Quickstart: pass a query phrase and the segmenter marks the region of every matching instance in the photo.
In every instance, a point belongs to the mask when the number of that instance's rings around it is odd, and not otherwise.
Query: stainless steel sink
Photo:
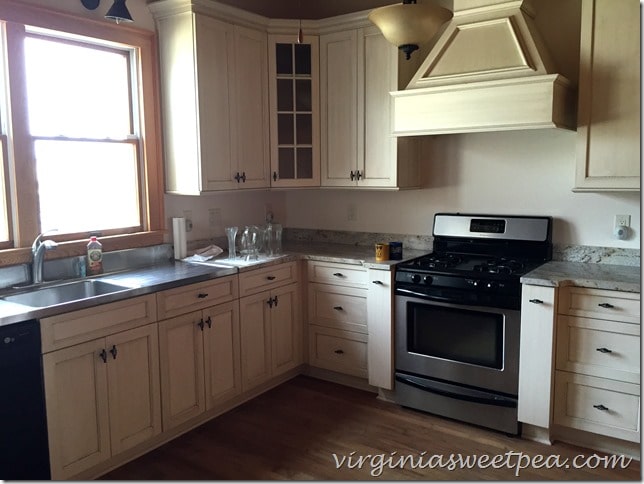
[[[2,297],[1,299],[10,302],[32,307],[46,307],[86,299],[109,294],[128,289],[129,287],[97,280],[88,279],[65,283],[57,285],[33,289],[27,292],[23,292]]]

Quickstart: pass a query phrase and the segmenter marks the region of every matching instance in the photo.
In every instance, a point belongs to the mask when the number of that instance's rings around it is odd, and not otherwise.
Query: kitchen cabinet
[[[241,393],[241,377],[239,312],[237,298],[237,276],[228,276],[211,281],[184,286],[160,292],[157,296],[159,317],[173,316],[159,322],[159,337],[163,423],[165,430],[171,429],[236,396]]]
[[[43,355],[51,469],[53,479],[65,479],[102,462],[153,437],[161,432],[161,416],[159,382],[158,338],[156,323],[143,326],[47,353]]]
[[[197,195],[205,192],[243,188],[261,188],[269,186],[269,149],[267,35],[263,31],[231,24],[203,13],[193,11],[167,12],[163,7],[152,4],[151,9],[156,16],[159,44],[166,169],[166,191],[173,193]]]
[[[640,191],[641,126],[640,121],[640,6],[638,2],[602,0],[585,0],[582,4],[582,13],[580,57],[579,102],[577,139],[577,150],[575,191]]]
[[[640,294],[572,287],[565,287],[560,290],[559,312],[557,319],[557,339],[554,405],[554,423],[559,425],[640,443]]]
[[[297,275],[297,262],[291,262],[240,274],[240,296],[240,313],[241,367],[243,392],[254,388],[268,380],[302,364],[302,351],[301,344],[302,334],[300,308],[300,288]]]
[[[320,185],[319,96],[319,65],[318,54],[319,48],[317,36],[304,36],[302,43],[295,43],[296,33],[289,35],[269,35],[269,88],[270,110],[271,187],[311,187]]]
[[[389,93],[398,89],[398,50],[387,42],[375,26],[320,34],[321,150],[321,187],[403,188],[419,187],[419,139],[395,138],[392,134],[392,100]]]
[[[393,390],[394,380],[393,320],[394,272],[389,270],[373,269],[368,269],[367,273],[369,284],[367,295],[368,337],[368,380],[370,385],[389,390]]]

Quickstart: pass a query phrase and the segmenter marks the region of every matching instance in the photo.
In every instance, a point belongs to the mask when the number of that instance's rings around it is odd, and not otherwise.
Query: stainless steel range
[[[397,265],[395,281],[395,400],[401,405],[514,434],[519,434],[517,409],[521,291],[520,276],[552,258],[552,221],[550,217],[502,216],[438,213],[434,217],[432,254]]]

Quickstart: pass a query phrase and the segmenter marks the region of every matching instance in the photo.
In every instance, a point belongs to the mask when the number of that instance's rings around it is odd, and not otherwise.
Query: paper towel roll
[[[181,217],[182,218],[173,218],[173,233],[174,255],[174,259],[182,259],[186,257],[187,253],[186,230],[186,223],[185,218]]]

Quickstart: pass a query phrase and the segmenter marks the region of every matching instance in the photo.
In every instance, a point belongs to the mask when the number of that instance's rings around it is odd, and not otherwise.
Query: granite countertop
[[[546,263],[521,277],[521,282],[525,284],[553,287],[574,286],[636,293],[640,293],[640,284],[641,274],[640,267],[578,262],[552,261]]]
[[[124,299],[143,295],[187,284],[195,283],[283,263],[302,259],[361,265],[367,268],[390,270],[400,261],[375,261],[375,249],[370,247],[328,243],[301,243],[286,244],[282,255],[274,257],[262,256],[259,260],[246,262],[242,260],[228,261],[225,255],[207,262],[197,263],[174,261],[162,264],[107,274],[92,278],[121,285],[127,289],[109,294],[47,307],[37,308],[0,300],[0,326],[27,320],[46,317],[95,306]],[[404,249],[404,261],[426,254],[427,251]]]

